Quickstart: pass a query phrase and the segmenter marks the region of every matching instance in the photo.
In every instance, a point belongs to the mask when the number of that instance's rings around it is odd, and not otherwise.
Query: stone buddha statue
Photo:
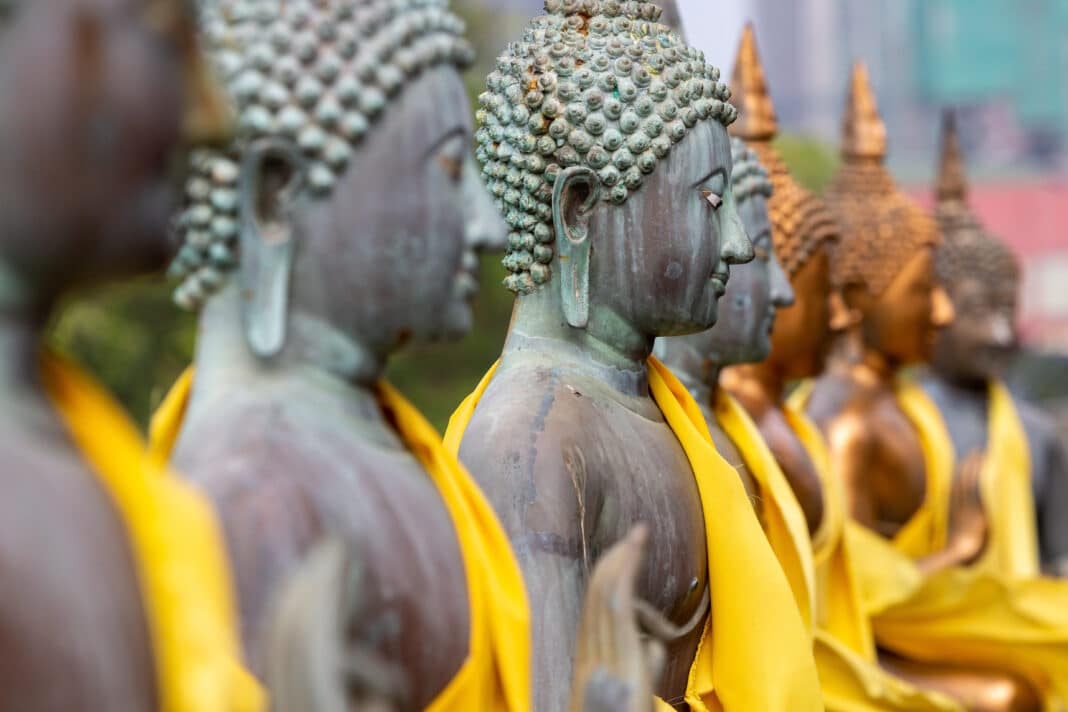
[[[461,23],[442,0],[261,0],[220,0],[203,4],[201,22],[205,42],[238,116],[238,136],[224,147],[202,147],[192,154],[186,207],[176,222],[183,245],[172,267],[178,304],[202,309],[194,368],[172,390],[152,422],[155,455],[168,459],[211,496],[221,516],[237,581],[244,642],[255,670],[262,671],[272,601],[318,542],[327,537],[340,541],[363,572],[343,598],[359,604],[345,614],[346,644],[398,673],[404,683],[395,709],[523,709],[529,705],[526,605],[520,575],[498,522],[469,477],[414,407],[380,379],[390,354],[409,341],[449,337],[468,329],[476,256],[488,232],[465,229],[477,214],[460,206],[476,198],[466,166],[471,122],[459,70],[472,58]]]
[[[733,269],[719,308],[716,324],[706,331],[696,334],[658,339],[653,353],[683,382],[701,409],[717,450],[740,474],[752,501],[757,505],[762,499],[762,493],[739,448],[724,429],[717,416],[719,401],[728,396],[720,389],[720,376],[724,369],[735,364],[758,362],[766,358],[770,350],[770,338],[778,309],[790,306],[794,300],[792,288],[772,246],[772,229],[767,206],[772,193],[772,186],[766,170],[752,151],[738,138],[731,141],[733,166],[732,187],[739,213],[753,246],[755,260]]]
[[[980,458],[970,457],[954,473],[939,453],[942,436],[932,428],[930,415],[917,402],[918,387],[899,380],[901,368],[929,360],[938,330],[953,321],[953,307],[935,278],[934,250],[941,240],[936,225],[898,191],[882,164],[886,151],[885,133],[863,65],[856,65],[844,124],[842,168],[825,197],[842,228],[842,240],[832,251],[831,266],[838,287],[832,298],[832,324],[839,333],[826,373],[817,380],[807,398],[807,411],[827,437],[835,479],[844,487],[848,513],[860,526],[848,530],[855,548],[854,563],[859,572],[884,666],[919,686],[944,692],[971,710],[1040,709],[1039,688],[1055,696],[1049,681],[1064,662],[1063,625],[1046,602],[1036,609],[1027,597],[1041,595],[1018,584],[993,583],[973,567],[961,568],[978,558],[987,539],[987,521],[979,495]],[[1043,653],[1025,652],[1024,640],[1042,639],[1048,647]],[[1045,594],[1058,601],[1064,594],[1046,589]]]
[[[172,193],[168,187],[168,163],[184,139],[211,141],[228,133],[228,120],[202,67],[184,2],[21,1],[0,8],[0,347],[3,357],[0,458],[5,490],[0,500],[0,682],[5,710],[256,710],[259,690],[241,670],[235,631],[226,606],[229,580],[213,556],[222,551],[209,506],[168,473],[144,467],[145,446],[135,426],[99,385],[45,345],[44,329],[56,304],[75,288],[144,273],[161,267],[167,251],[166,229]]]
[[[498,511],[524,573],[532,614],[534,707],[539,710],[564,709],[572,674],[570,658],[592,569],[606,551],[639,522],[648,525],[648,555],[635,575],[637,597],[668,618],[677,631],[665,649],[665,673],[657,691],[664,705],[688,704],[691,709],[816,709],[819,695],[811,654],[795,605],[736,474],[712,448],[697,406],[681,384],[651,355],[654,338],[704,331],[714,323],[732,266],[754,258],[736,211],[726,128],[735,115],[717,71],[659,20],[659,7],[641,0],[545,0],[545,11],[501,57],[480,98],[477,158],[510,228],[506,286],[518,295],[501,361],[453,416],[445,443],[456,450]],[[749,627],[748,607],[763,624]],[[754,680],[777,679],[775,689]]]
[[[1007,536],[1019,539],[1002,547],[1003,563],[1021,575],[1036,576],[1040,570],[1062,577],[1068,572],[1068,526],[1063,515],[1068,488],[1068,460],[1054,423],[1037,408],[1014,398],[999,380],[1014,355],[1018,341],[1016,311],[1020,280],[1020,266],[1008,246],[984,230],[967,202],[967,181],[952,113],[946,113],[943,125],[943,142],[937,190],[936,216],[946,240],[936,254],[936,269],[955,306],[957,319],[939,335],[930,371],[922,381],[925,390],[938,406],[956,453],[961,456],[981,449],[986,455],[984,465],[992,470],[990,477],[1016,479],[1012,494],[1000,500],[1021,507],[1012,511],[991,510],[992,530],[1004,529]]]

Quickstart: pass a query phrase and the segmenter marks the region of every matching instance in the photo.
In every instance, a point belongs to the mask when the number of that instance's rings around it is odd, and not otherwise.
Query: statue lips
[[[710,279],[714,290],[716,293],[717,297],[722,297],[726,291],[726,286],[730,275],[729,268],[725,269],[727,270],[714,272]]]

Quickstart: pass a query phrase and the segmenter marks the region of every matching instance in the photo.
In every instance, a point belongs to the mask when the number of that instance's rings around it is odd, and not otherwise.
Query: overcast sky
[[[749,4],[742,0],[677,0],[690,41],[705,52],[707,61],[726,74],[733,65],[738,40],[742,27],[747,19],[745,7]]]

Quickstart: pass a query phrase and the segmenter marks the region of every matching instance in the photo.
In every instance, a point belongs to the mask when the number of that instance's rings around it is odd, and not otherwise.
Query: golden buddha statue
[[[934,250],[941,240],[936,224],[899,192],[885,167],[886,133],[863,65],[855,66],[844,127],[841,170],[826,194],[843,233],[830,258],[835,287],[830,320],[837,333],[826,371],[802,397],[807,399],[807,411],[828,439],[834,476],[844,489],[847,509],[853,521],[846,532],[856,550],[855,564],[885,666],[919,685],[947,692],[971,710],[1027,710],[1064,700],[1068,652],[1063,603],[1068,601],[1056,582],[1007,580],[968,565],[980,556],[988,539],[988,525],[979,494],[981,457],[968,457],[954,473],[944,437],[917,387],[899,378],[902,368],[929,360],[938,330],[953,320],[953,307],[934,275]]]
[[[1068,575],[1068,528],[1064,524],[1065,498],[1068,494],[1068,459],[1054,424],[1039,409],[1013,397],[1000,379],[1017,351],[1018,337],[1016,313],[1021,268],[1009,247],[983,229],[967,201],[967,182],[953,115],[945,113],[935,213],[946,240],[935,255],[938,275],[954,302],[957,318],[938,338],[930,370],[922,380],[923,388],[939,408],[956,456],[981,449],[985,454],[984,499],[989,511],[991,534],[984,561],[1013,576],[1034,577],[1041,571],[1060,576]]]

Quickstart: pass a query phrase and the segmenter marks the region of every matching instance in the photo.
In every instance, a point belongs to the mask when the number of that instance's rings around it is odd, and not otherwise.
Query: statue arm
[[[1063,578],[1068,577],[1068,516],[1064,516],[1068,509],[1068,451],[1062,441],[1053,436],[1048,442],[1048,468],[1045,479],[1045,488],[1037,502],[1038,506],[1037,518],[1043,569],[1052,575]]]
[[[528,437],[519,438],[496,432],[491,424],[483,431],[475,418],[467,432],[460,453],[461,459],[482,487],[508,535],[525,580],[530,608],[532,643],[532,683],[535,711],[568,710],[576,640],[590,568],[590,549],[584,523],[586,486],[568,470],[561,447],[542,431],[530,447]],[[498,417],[494,421],[514,427],[515,419]],[[516,441],[524,443],[520,448],[508,444]]]
[[[240,633],[246,657],[255,673],[262,672],[262,654],[269,610],[276,593],[291,572],[297,568],[309,549],[322,535],[322,527],[299,484],[288,478],[262,477],[264,472],[298,472],[302,470],[288,468],[282,463],[264,464],[259,468],[242,464],[238,475],[222,461],[217,472],[201,470],[197,479],[211,497],[224,533],[240,616]]]
[[[877,502],[869,482],[869,471],[874,461],[875,443],[869,431],[859,419],[843,414],[832,423],[828,431],[828,442],[834,470],[842,483],[847,511],[854,520],[877,532],[879,521]]]

